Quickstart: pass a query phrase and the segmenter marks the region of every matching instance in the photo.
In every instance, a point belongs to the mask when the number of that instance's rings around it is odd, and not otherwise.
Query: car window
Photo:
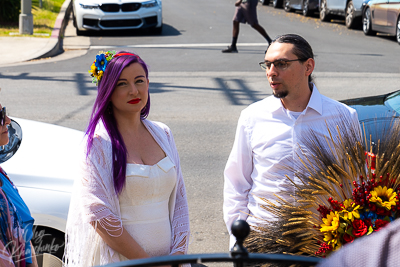
[[[397,92],[390,94],[385,100],[385,105],[389,107],[395,111],[399,114],[400,114],[400,91],[397,91]]]

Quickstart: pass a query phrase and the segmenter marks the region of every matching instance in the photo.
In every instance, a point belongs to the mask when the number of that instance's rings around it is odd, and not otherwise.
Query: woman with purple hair
[[[188,248],[189,234],[189,220],[187,198],[178,154],[171,131],[165,124],[147,120],[150,108],[148,69],[144,61],[137,55],[123,51],[117,53],[109,51],[98,54],[90,72],[98,88],[98,93],[92,112],[86,134],[84,153],[82,160],[82,174],[75,182],[68,218],[66,234],[65,261],[66,266],[85,266],[102,265],[125,260],[167,255],[185,254]]]

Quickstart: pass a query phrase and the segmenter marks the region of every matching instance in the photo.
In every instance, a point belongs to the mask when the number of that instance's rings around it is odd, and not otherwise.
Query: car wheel
[[[320,20],[323,21],[330,21],[330,17],[328,13],[327,5],[326,0],[322,0],[321,2],[320,9]]]
[[[367,7],[364,12],[363,15],[363,31],[365,35],[375,35],[376,33],[376,32],[372,30],[372,25],[371,12],[369,7]]]
[[[76,29],[77,27],[76,19],[74,13],[74,12],[72,12],[73,25]]]
[[[263,5],[269,5],[270,0],[260,0],[260,1],[262,4]]]
[[[276,8],[282,8],[282,0],[273,0],[273,7]]]
[[[355,20],[355,11],[354,6],[352,1],[349,1],[346,8],[345,15],[345,21],[346,27],[350,29],[353,28],[354,28]]]
[[[77,36],[81,36],[84,35],[84,31],[82,31],[77,28],[76,29],[76,34]]]
[[[76,34],[77,36],[81,36],[83,35],[83,31],[80,31],[77,26],[77,23],[76,18],[73,12],[73,24],[76,29]]]
[[[290,6],[290,0],[285,0],[284,3],[284,10],[287,12],[291,12],[292,10]]]
[[[64,233],[55,229],[41,226],[33,226],[33,237],[31,241],[35,250],[36,255],[42,254],[46,253],[55,256],[61,260],[62,260],[64,252],[65,244],[65,237]]]
[[[308,16],[310,15],[309,4],[309,0],[304,0],[303,3],[302,12],[303,16]]]
[[[396,37],[398,43],[400,46],[400,15],[397,21],[397,24]]]

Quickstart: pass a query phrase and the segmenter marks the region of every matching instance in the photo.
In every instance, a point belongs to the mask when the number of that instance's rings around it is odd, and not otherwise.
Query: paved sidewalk
[[[15,36],[5,37],[0,37],[0,66],[24,62],[36,59],[51,57],[60,53],[64,50],[79,49],[88,49],[90,45],[90,41],[89,37],[76,37],[75,29],[70,18],[65,16],[70,15],[67,8],[70,7],[71,0],[65,0],[65,1],[56,20],[55,25],[50,38],[34,37],[19,37]],[[64,25],[68,23],[66,27]]]

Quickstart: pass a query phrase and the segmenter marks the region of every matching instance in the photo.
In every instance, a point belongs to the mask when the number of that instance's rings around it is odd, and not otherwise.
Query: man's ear
[[[308,76],[312,74],[311,73],[313,72],[315,66],[315,62],[314,59],[310,58],[305,62],[306,71],[306,75]]]

